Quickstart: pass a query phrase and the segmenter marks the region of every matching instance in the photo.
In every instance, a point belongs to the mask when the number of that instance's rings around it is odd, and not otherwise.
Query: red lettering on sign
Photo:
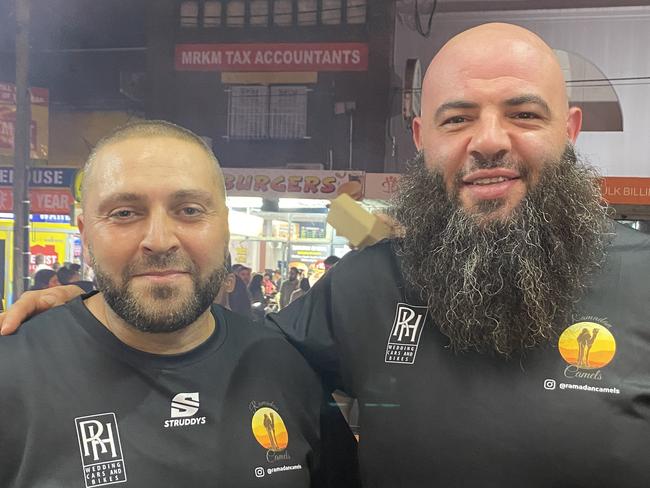
[[[256,175],[255,178],[254,191],[268,192],[268,186],[270,182],[270,178],[268,176],[264,175]]]

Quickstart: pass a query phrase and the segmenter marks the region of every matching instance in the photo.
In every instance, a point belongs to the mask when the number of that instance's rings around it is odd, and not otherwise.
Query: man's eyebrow
[[[215,199],[216,192],[212,192],[201,190],[187,189],[189,190],[179,190],[175,192],[171,195],[171,199],[176,201],[181,200],[192,200],[211,201]]]
[[[146,200],[146,195],[130,192],[119,192],[110,194],[101,200],[98,207],[99,211],[102,212],[110,210],[112,206],[116,205],[137,203]]]
[[[477,103],[464,100],[451,100],[453,101],[446,102],[439,106],[435,113],[434,118],[439,119],[445,112],[449,110],[460,109],[475,109],[479,107]]]
[[[128,203],[133,202],[140,201],[146,198],[145,195],[129,192],[120,192],[111,194],[104,198],[104,202],[126,202]]]
[[[515,107],[526,104],[534,104],[539,106],[543,111],[545,116],[550,117],[551,113],[550,107],[544,99],[537,95],[530,94],[523,95],[511,98],[504,101],[504,105],[511,107]]]

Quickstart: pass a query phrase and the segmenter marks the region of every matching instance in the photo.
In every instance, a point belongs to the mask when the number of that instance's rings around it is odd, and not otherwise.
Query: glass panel
[[[296,139],[306,137],[307,111],[307,88],[304,86],[272,86],[270,92],[270,105],[269,132],[271,138],[280,139]]]
[[[347,0],[347,24],[366,24],[366,0]]]
[[[245,5],[243,0],[232,0],[227,5],[227,15],[226,19],[228,27],[243,27],[245,19]]]
[[[244,139],[260,139],[268,137],[267,126],[268,87],[256,85],[231,86],[228,120],[228,133],[230,137]]]
[[[292,0],[275,0],[274,5],[274,24],[280,26],[288,26],[292,25]]]
[[[250,26],[268,26],[268,19],[269,9],[268,0],[253,0],[250,5]]]
[[[203,23],[204,27],[218,27],[221,23],[221,10],[222,6],[220,1],[206,0],[204,4],[204,16]]]
[[[181,27],[197,27],[198,23],[198,2],[195,0],[190,1],[182,1],[180,9],[180,23]]]
[[[317,21],[317,0],[299,0],[298,7],[298,25],[316,25]]]
[[[323,24],[341,24],[341,0],[322,0],[322,11],[321,18]]]

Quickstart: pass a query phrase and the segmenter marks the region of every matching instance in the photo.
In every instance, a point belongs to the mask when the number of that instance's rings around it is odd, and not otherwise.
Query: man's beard
[[[468,212],[462,208],[458,195],[460,181],[450,198],[441,173],[427,170],[422,153],[410,163],[393,203],[393,215],[405,229],[405,237],[394,241],[405,277],[427,303],[433,321],[449,339],[450,347],[457,351],[495,352],[504,356],[549,342],[567,325],[574,305],[586,287],[588,274],[602,264],[612,228],[606,206],[602,205],[597,172],[578,161],[572,146],[568,145],[559,161],[546,161],[538,183],[531,188],[528,172],[518,167],[529,192],[508,217],[489,219],[489,213],[499,209],[503,201],[485,202]],[[512,162],[476,162],[481,167],[513,166]]]
[[[195,322],[212,304],[227,274],[225,266],[218,267],[206,278],[202,280],[196,267],[190,259],[173,253],[152,255],[131,264],[125,268],[119,282],[114,279],[99,266],[90,247],[90,259],[95,275],[97,286],[107,304],[126,323],[143,332],[161,333],[178,331]],[[130,283],[134,275],[146,272],[164,271],[169,269],[182,270],[189,273],[193,284],[191,292],[181,303],[175,303],[172,299],[178,287],[170,285],[152,284],[147,290],[135,292]],[[145,301],[141,295],[145,293],[152,297]]]

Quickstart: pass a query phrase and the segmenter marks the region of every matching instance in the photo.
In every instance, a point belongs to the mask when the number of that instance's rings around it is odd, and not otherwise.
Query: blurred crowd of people
[[[235,312],[255,320],[263,318],[266,313],[280,310],[305,294],[311,288],[310,277],[302,270],[296,267],[290,267],[288,275],[284,280],[280,270],[267,269],[262,272],[254,272],[248,265],[238,263],[232,264],[229,256],[226,263],[228,275],[215,301],[225,307]],[[330,256],[324,262],[326,272],[330,268],[340,259],[336,256]]]
[[[63,264],[56,262],[51,265],[46,264],[44,255],[39,254],[34,257],[36,266],[32,276],[32,285],[29,290],[40,290],[61,285],[75,284],[88,292],[94,289],[94,285],[92,280],[84,280],[82,277],[82,269],[81,265],[77,263],[65,262]]]

